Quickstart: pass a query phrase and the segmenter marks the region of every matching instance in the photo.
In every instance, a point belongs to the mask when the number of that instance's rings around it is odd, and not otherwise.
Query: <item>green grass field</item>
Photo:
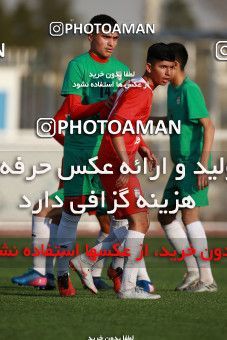
[[[31,265],[31,258],[26,258],[21,255],[13,259],[1,258],[0,281],[1,321],[1,339],[36,339],[40,338],[47,339],[89,339],[89,336],[94,339],[101,336],[105,339],[123,339],[123,335],[134,336],[134,340],[159,339],[226,339],[227,329],[227,259],[217,262],[213,266],[214,275],[219,287],[219,293],[205,293],[199,294],[174,292],[175,285],[181,280],[185,269],[181,263],[174,263],[167,260],[153,257],[147,257],[146,261],[149,272],[163,299],[152,301],[126,301],[118,300],[112,291],[100,293],[96,296],[83,289],[75,273],[72,273],[73,282],[78,291],[75,298],[60,298],[57,291],[39,291],[31,287],[19,287],[11,284],[10,277],[21,274]],[[164,239],[146,240],[151,250],[159,249],[160,245],[168,245]],[[227,239],[213,239],[209,241],[210,247],[227,247]],[[16,245],[22,247],[30,244],[30,240],[11,239],[7,240],[9,246]],[[86,240],[79,240],[83,243]],[[90,239],[86,242],[91,243]]]

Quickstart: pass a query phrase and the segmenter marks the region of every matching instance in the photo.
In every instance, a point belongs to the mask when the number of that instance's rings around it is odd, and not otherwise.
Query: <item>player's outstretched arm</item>
[[[63,145],[64,145],[64,133],[59,133],[58,128],[59,124],[57,123],[61,120],[66,120],[69,114],[73,119],[82,119],[93,115],[101,112],[103,116],[101,119],[105,119],[108,115],[110,111],[113,104],[113,100],[112,95],[108,100],[92,104],[86,105],[81,104],[81,97],[77,95],[67,95],[62,105],[53,118],[55,121],[56,131],[54,131],[54,125],[51,126],[51,133],[56,141]]]
[[[73,120],[76,120],[86,118],[96,114],[100,112],[106,105],[107,101],[101,101],[96,103],[90,104],[82,104],[80,95],[76,95],[70,94],[71,95],[67,95],[66,100],[68,104],[68,108],[70,116]]]

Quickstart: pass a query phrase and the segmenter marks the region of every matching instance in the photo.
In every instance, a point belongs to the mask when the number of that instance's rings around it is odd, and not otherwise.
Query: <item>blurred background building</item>
[[[189,53],[187,72],[200,86],[204,94],[209,111],[217,129],[214,147],[214,163],[223,155],[227,163],[227,61],[216,60],[215,47],[217,41],[227,41],[227,26],[226,22],[227,2],[219,0],[142,0],[138,1],[124,0],[107,1],[103,0],[58,0],[54,1],[36,0],[27,1],[21,0],[0,0],[0,45],[5,42],[5,58],[0,57],[0,120],[1,160],[13,165],[17,156],[21,156],[29,173],[33,164],[49,161],[54,169],[61,165],[62,149],[52,139],[41,139],[36,136],[35,127],[38,118],[50,117],[54,115],[62,101],[60,94],[64,73],[68,62],[75,56],[89,49],[89,44],[86,36],[69,34],[58,37],[49,36],[49,24],[53,21],[80,23],[87,23],[93,15],[104,13],[113,16],[120,23],[155,23],[155,35],[122,35],[115,53],[116,57],[127,64],[137,74],[141,74],[144,69],[147,47],[153,43],[161,41],[166,42],[180,41],[185,44]],[[52,173],[40,177],[31,183],[26,182],[21,176],[0,176],[0,227],[6,222],[24,222],[30,219],[32,211],[18,209],[23,194],[28,195],[33,203],[47,190],[52,193],[57,187],[57,177]],[[227,214],[224,202],[226,197],[227,183],[224,175],[210,186],[210,207],[203,209],[203,219],[209,221],[227,222]],[[168,136],[146,136],[149,143],[159,157],[168,154]],[[155,90],[155,98],[152,113],[156,115],[163,115],[166,111],[166,87]],[[146,195],[154,191],[160,199],[167,178],[161,178],[158,182],[149,183],[142,177]],[[155,212],[151,212],[152,218],[155,219]]]

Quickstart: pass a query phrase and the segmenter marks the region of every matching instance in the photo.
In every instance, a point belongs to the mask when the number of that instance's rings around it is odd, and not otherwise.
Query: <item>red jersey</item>
[[[135,156],[140,145],[141,139],[141,134],[133,134],[130,132],[123,133],[125,123],[130,120],[135,131],[136,129],[136,123],[139,119],[143,125],[147,122],[150,114],[152,102],[153,92],[148,83],[141,77],[139,77],[126,82],[125,82],[123,87],[118,90],[115,102],[109,116],[108,123],[114,120],[120,122],[122,129],[120,134],[111,134],[106,128],[98,154],[97,166],[101,169],[106,163],[111,163],[116,170],[122,163],[113,146],[112,139],[118,135],[122,135],[124,138],[125,146],[129,159],[130,166],[134,167]]]

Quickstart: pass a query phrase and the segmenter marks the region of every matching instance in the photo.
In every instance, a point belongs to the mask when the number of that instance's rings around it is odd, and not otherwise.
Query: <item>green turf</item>
[[[113,292],[100,293],[96,296],[83,289],[78,279],[72,274],[74,283],[78,294],[73,298],[60,298],[57,291],[39,291],[33,288],[18,287],[10,283],[10,278],[15,275],[21,274],[30,264],[31,259],[21,256],[14,259],[0,259],[1,268],[0,273],[1,330],[0,337],[4,339],[68,339],[81,339],[96,338],[102,335],[103,339],[123,339],[123,335],[134,336],[134,340],[159,339],[225,339],[227,332],[227,259],[213,265],[214,274],[219,287],[219,292],[214,294],[208,293],[198,294],[173,292],[174,288],[181,279],[184,272],[183,264],[155,258],[150,256],[146,260],[150,274],[163,299],[153,301],[126,301],[118,300]],[[159,249],[160,245],[166,245],[164,240],[153,239],[148,241],[150,249]],[[227,247],[226,239],[218,240],[214,239],[210,241],[210,247]],[[16,244],[22,246],[29,244],[30,240],[11,239],[7,244],[11,245]]]

